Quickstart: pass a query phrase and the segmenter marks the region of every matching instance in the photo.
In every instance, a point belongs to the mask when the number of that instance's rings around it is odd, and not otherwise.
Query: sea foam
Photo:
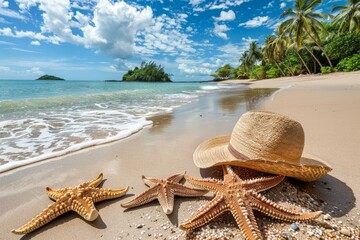
[[[197,100],[199,96],[218,89],[218,85],[190,84],[163,84],[159,85],[145,84],[121,84],[117,83],[110,86],[98,83],[89,83],[92,87],[90,92],[84,92],[80,95],[82,89],[86,89],[86,83],[69,83],[62,86],[71,89],[75,88],[75,93],[69,96],[57,95],[44,97],[46,90],[42,93],[37,93],[39,97],[29,98],[21,98],[18,94],[15,98],[0,100],[0,172],[59,156],[85,148],[118,140],[125,138],[152,124],[147,118],[154,115],[169,113],[176,108]],[[93,87],[100,88],[103,92],[94,92]],[[61,90],[66,93],[72,90]],[[16,86],[18,90],[23,86]],[[77,84],[81,90],[76,89]],[[27,93],[26,97],[31,96]]]

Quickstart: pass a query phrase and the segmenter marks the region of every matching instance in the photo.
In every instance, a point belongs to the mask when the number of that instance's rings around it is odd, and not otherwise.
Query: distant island
[[[65,79],[51,75],[44,75],[42,76],[35,80],[65,80]]]
[[[128,82],[132,81],[145,82],[171,82],[170,75],[171,74],[165,73],[164,69],[161,65],[157,65],[155,62],[151,61],[147,62],[142,62],[140,67],[136,67],[132,70],[130,70],[125,74],[123,76],[122,80]]]

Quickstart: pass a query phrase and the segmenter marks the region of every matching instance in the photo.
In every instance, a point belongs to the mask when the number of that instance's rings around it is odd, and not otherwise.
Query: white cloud
[[[129,5],[123,1],[115,2],[108,0],[93,0],[87,1],[81,0],[73,1],[71,5],[70,0],[16,0],[21,11],[27,11],[32,7],[37,6],[42,12],[43,23],[41,27],[41,32],[22,31],[6,28],[0,29],[0,35],[8,36],[17,38],[26,37],[36,40],[42,40],[57,44],[64,42],[68,42],[84,46],[93,49],[97,52],[102,52],[114,58],[127,58],[133,56],[134,52],[134,43],[137,32],[149,25],[152,21],[152,9],[149,7],[134,7]],[[91,15],[87,15],[78,11],[73,12],[72,7],[76,3],[77,8],[81,8],[92,9]],[[179,15],[180,21],[186,21],[187,15],[183,14]],[[79,31],[79,35],[75,34],[74,29]]]
[[[280,5],[280,9],[282,9],[286,7],[286,3],[285,2],[281,2]]]
[[[209,8],[210,10],[221,9],[227,9],[228,7],[229,6],[223,3],[218,5],[213,5]]]
[[[38,76],[44,75],[44,72],[38,67],[33,67],[30,69],[26,70],[26,73],[34,75],[40,75]]]
[[[226,40],[227,38],[228,40],[228,36],[227,36],[226,32],[230,30],[232,28],[228,28],[225,24],[218,24],[215,22],[214,24],[214,28],[213,33],[217,36]]]
[[[3,7],[3,8],[7,8],[9,6],[9,2],[8,1],[0,0],[0,8]]]
[[[4,41],[0,41],[0,44],[7,45],[17,45],[11,42]]]
[[[221,66],[223,62],[221,59],[216,59],[214,63],[207,62],[200,64],[204,67],[211,68],[217,68]]]
[[[184,29],[183,25],[186,21],[185,15],[178,14],[172,17],[165,14],[163,14],[155,18],[154,18],[150,26],[146,27],[145,30],[140,32],[136,40],[136,52],[142,55],[156,55],[160,53],[166,53],[170,55],[185,55],[189,53],[194,53],[195,49],[192,47],[193,43],[189,38],[189,33],[184,33]]]
[[[210,10],[219,9],[226,9],[230,7],[233,7],[241,5],[243,3],[251,1],[251,0],[218,0],[216,1],[214,1],[214,3],[209,4],[209,8]]]
[[[112,3],[107,0],[100,0],[94,10],[94,16],[92,20],[93,24],[89,24],[82,28],[84,36],[84,45],[87,47],[92,48],[105,53],[115,58],[126,58],[131,57],[134,53],[134,42],[137,31],[149,25],[152,19],[152,9],[149,7],[144,8],[143,10],[139,10],[129,5],[122,1],[120,2]]]
[[[270,1],[268,4],[263,7],[265,9],[272,8],[274,3],[274,1]]]
[[[187,32],[192,32],[193,30],[194,29],[190,26],[186,27],[186,29]]]
[[[11,22],[9,22],[5,19],[1,17],[0,18],[0,23],[8,24]]]
[[[29,53],[37,53],[39,52],[24,49],[15,47],[12,47],[11,50],[22,52]]]
[[[257,16],[252,19],[247,21],[248,22],[240,23],[239,26],[244,26],[246,28],[254,28],[264,25],[264,23],[266,23],[269,19],[269,17],[267,16]]]
[[[248,49],[251,42],[253,41],[257,41],[259,39],[254,39],[250,37],[246,38],[242,37],[241,42],[237,44],[229,43],[225,45],[217,47],[220,54],[214,56],[217,57],[215,58],[222,59],[224,63],[226,63],[237,64],[242,53]]]
[[[190,66],[184,63],[180,63],[178,66],[178,69],[184,73],[186,74],[197,75],[210,75],[212,72],[212,70],[208,68],[204,67],[197,67],[192,65]]]
[[[24,12],[28,10],[32,7],[37,5],[40,1],[41,0],[15,0],[18,5],[19,9]]]
[[[224,11],[221,11],[220,16],[216,18],[214,18],[216,22],[217,21],[232,21],[236,18],[235,14],[233,10],[229,10],[228,12]]]
[[[1,15],[12,18],[24,20],[26,19],[26,17],[15,11],[7,8],[8,4],[8,2],[4,2],[0,0],[0,15]]]
[[[198,5],[205,1],[206,0],[190,0],[189,3],[194,6]]]
[[[40,44],[40,42],[38,41],[31,41],[30,45],[31,44],[32,45],[39,46]]]
[[[10,71],[10,68],[8,68],[10,67],[0,66],[0,72],[6,72]]]

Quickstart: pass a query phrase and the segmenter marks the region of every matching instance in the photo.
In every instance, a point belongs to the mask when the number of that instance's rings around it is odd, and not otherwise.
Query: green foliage
[[[35,80],[65,80],[62,78],[51,75],[44,75],[42,76]]]
[[[277,68],[273,66],[269,66],[271,67],[267,70],[266,71],[266,78],[276,78],[281,76],[281,71]]]
[[[256,66],[250,73],[250,78],[255,79],[265,79],[266,77],[266,70],[264,66],[260,65],[261,66]]]
[[[241,66],[237,67],[239,68],[235,68],[233,72],[234,72],[234,77],[238,79],[247,79],[249,78],[247,73],[245,72],[243,67]]]
[[[322,74],[331,73],[332,71],[331,67],[329,66],[325,66],[321,67],[321,72]]]
[[[160,65],[155,64],[155,62],[151,61],[149,62],[142,62],[140,68],[136,67],[132,70],[130,70],[125,74],[123,76],[122,80],[125,81],[132,81],[151,82],[171,82],[170,75],[170,74],[164,72],[164,68]]]
[[[283,60],[278,64],[283,67],[284,71],[285,71],[287,76],[291,76],[293,71],[294,75],[302,73],[303,69],[302,65],[300,62],[300,61],[294,52],[295,51],[288,51],[285,56]]]
[[[337,65],[335,69],[335,71],[340,72],[347,72],[360,70],[360,53],[357,53],[350,57],[345,58],[340,61]]]
[[[216,73],[211,75],[212,76],[222,79],[224,79],[228,78],[233,74],[234,68],[228,64],[225,64],[225,65],[217,69]]]
[[[360,33],[347,33],[347,34],[336,36],[325,46],[325,50],[328,54],[331,59],[334,60],[339,60],[352,55],[360,50]]]

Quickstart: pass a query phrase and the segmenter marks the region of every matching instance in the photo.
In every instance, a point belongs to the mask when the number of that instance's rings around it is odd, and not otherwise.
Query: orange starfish
[[[242,233],[246,239],[261,239],[261,235],[259,230],[253,213],[253,209],[275,218],[288,221],[309,221],[319,216],[323,212],[300,212],[296,210],[284,207],[272,201],[257,193],[271,188],[280,183],[284,178],[284,176],[280,176],[264,177],[247,180],[243,180],[237,175],[233,171],[230,166],[223,166],[224,176],[224,181],[213,179],[194,179],[185,175],[185,179],[194,185],[202,187],[211,191],[216,192],[216,196],[209,203],[204,206],[189,219],[180,225],[180,228],[184,230],[191,230],[206,224],[221,214],[226,211],[230,211],[234,217]]]
[[[129,202],[120,205],[125,208],[130,208],[142,205],[157,199],[162,207],[164,212],[167,214],[171,214],[173,212],[174,200],[175,195],[186,197],[198,196],[202,196],[208,192],[207,190],[201,190],[188,187],[178,183],[184,176],[186,172],[181,172],[183,173],[176,174],[162,180],[154,178],[147,178],[143,175],[142,178],[145,184],[150,187],[150,188],[145,191]]]
[[[81,184],[72,188],[66,188],[55,190],[48,187],[46,189],[48,196],[56,202],[51,204],[38,215],[20,228],[11,231],[16,234],[25,234],[35,230],[61,215],[71,210],[76,212],[86,220],[89,221],[94,221],[98,216],[98,212],[95,208],[94,203],[105,200],[117,198],[122,196],[128,191],[128,187],[118,190],[102,189],[96,187],[102,182],[103,176],[102,172],[98,177],[90,181]]]

